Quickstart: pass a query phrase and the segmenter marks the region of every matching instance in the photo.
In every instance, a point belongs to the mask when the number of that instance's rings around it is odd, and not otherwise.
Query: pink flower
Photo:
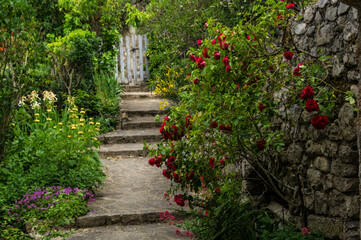
[[[211,41],[212,45],[216,44],[216,39],[214,39],[213,41],[212,39],[212,43]]]
[[[200,38],[197,42],[198,47],[199,46],[202,45],[202,40]]]
[[[179,236],[183,235],[183,233],[178,229],[176,229],[175,232],[176,235]]]
[[[226,55],[223,60],[224,65],[226,65],[226,67],[229,63],[229,59]]]
[[[301,229],[303,236],[311,234],[309,231],[310,230],[306,227],[304,227]]]
[[[295,7],[295,4],[291,3],[287,5],[286,6],[287,9],[291,9]]]
[[[228,72],[232,71],[231,70],[231,66],[229,65],[227,65],[226,70]]]
[[[197,77],[196,79],[194,79],[193,83],[197,85],[200,81]]]
[[[284,54],[285,59],[288,60],[292,60],[292,59],[294,55],[292,52],[288,51],[287,50]]]
[[[214,58],[215,60],[219,60],[220,58],[220,53],[218,51],[214,53]]]
[[[169,121],[170,120],[169,116],[166,116],[164,119],[164,121]]]
[[[207,27],[208,27],[208,23],[206,22],[204,26]]]

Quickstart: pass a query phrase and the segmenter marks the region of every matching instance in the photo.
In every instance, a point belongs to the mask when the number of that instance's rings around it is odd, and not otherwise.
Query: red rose
[[[278,17],[277,15],[276,22],[276,26],[280,26],[280,25],[284,19],[285,18],[281,15],[279,15]]]
[[[263,103],[260,103],[259,106],[259,111],[261,112],[266,108]]]
[[[195,174],[193,171],[186,174],[186,180],[189,181],[192,179],[193,179],[193,178]]]
[[[200,38],[197,42],[198,47],[199,46],[202,45],[202,40]]]
[[[194,79],[193,83],[196,84],[197,84],[201,81],[197,78],[195,79]]]
[[[315,100],[311,99],[310,99],[306,101],[306,106],[305,108],[307,112],[318,111],[319,111],[319,106]]]
[[[288,51],[287,50],[284,54],[285,59],[288,60],[292,60],[292,59],[294,55],[292,52]]]
[[[287,9],[294,8],[295,6],[295,4],[291,3],[287,5],[286,6]]]
[[[207,21],[204,26],[207,27],[208,25]]]
[[[212,43],[211,41],[212,45],[216,44],[217,39],[213,39],[215,40],[212,40]]]
[[[223,60],[224,65],[226,65],[226,67],[229,63],[229,59],[226,55]]]
[[[203,57],[207,58],[211,58],[210,57],[207,53],[207,49],[206,47],[203,51]]]
[[[266,145],[266,141],[262,139],[258,140],[256,143],[258,152],[259,151],[263,151],[264,150]]]
[[[211,168],[214,168],[215,166],[215,162],[214,158],[210,158],[209,160],[209,164]]]
[[[312,125],[318,130],[324,129],[329,123],[329,121],[327,117],[328,116],[317,116],[313,117],[312,121]]]
[[[225,124],[221,124],[223,125],[219,126],[219,129],[223,131],[232,131],[232,127],[228,125],[229,126],[225,126]]]
[[[163,176],[167,178],[168,180],[169,178],[170,180],[171,176],[167,170],[163,170]]]
[[[174,200],[176,203],[178,205],[182,207],[185,205],[184,198],[182,194],[179,194],[174,196]]]
[[[300,70],[300,66],[304,64],[303,63],[299,63],[295,69],[294,70],[293,75],[296,76],[301,76]]]
[[[190,54],[189,55],[190,58],[194,63],[197,59],[194,55]]]
[[[195,62],[197,63],[199,69],[203,69],[206,65],[205,63],[207,63],[201,58],[203,57],[199,57]]]
[[[179,183],[180,181],[179,175],[177,173],[173,172],[173,176],[175,180],[175,181]]]
[[[232,71],[231,70],[231,66],[229,65],[227,65],[226,70],[228,72]]]
[[[216,188],[215,191],[215,192],[218,196],[221,192],[220,188]]]
[[[211,122],[210,125],[211,128],[217,128],[218,124],[215,120],[214,122]]]
[[[313,88],[312,88],[308,86],[305,86],[307,87],[303,89],[301,95],[300,93],[300,98],[304,100],[311,99],[313,98],[314,94]]]
[[[214,55],[214,59],[219,60],[220,58],[220,53],[219,52],[215,52]]]
[[[169,121],[169,116],[165,116],[167,117],[164,117],[164,121]]]
[[[225,161],[223,160],[220,161],[221,166],[225,166]]]
[[[155,160],[156,159],[152,158],[148,160],[149,165],[154,166],[155,162]]]

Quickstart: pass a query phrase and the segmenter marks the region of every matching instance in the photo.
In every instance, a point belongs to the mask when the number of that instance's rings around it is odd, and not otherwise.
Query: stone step
[[[122,130],[118,130],[104,134],[100,135],[98,138],[103,144],[110,144],[131,143],[143,143],[144,141],[149,142],[161,141],[161,135],[159,131],[159,128],[150,128],[148,129],[140,129]]]
[[[168,112],[169,106],[169,105],[162,109],[162,105],[159,103],[163,100],[157,99],[138,99],[136,100],[125,100],[121,101],[120,105],[122,113],[126,113],[127,117],[130,118],[137,116],[154,116],[158,114],[160,115],[164,115]]]
[[[119,225],[105,226],[101,227],[89,228],[78,229],[75,233],[66,238],[69,240],[98,240],[102,239],[111,240],[166,240],[182,239],[175,234],[176,226],[171,225],[164,223],[155,223],[151,224],[144,224],[136,226],[134,225],[123,226]]]
[[[102,159],[107,177],[104,183],[104,187],[96,191],[96,201],[89,204],[90,211],[87,215],[80,217],[76,220],[76,226],[80,228],[85,228],[116,224],[123,225],[139,224],[159,222],[161,221],[159,213],[168,210],[173,213],[175,206],[170,206],[168,201],[164,200],[164,194],[169,188],[171,182],[162,176],[162,169],[148,165],[148,158],[141,157],[131,158],[118,157],[117,159]]]
[[[152,116],[146,116],[142,117],[133,117],[128,120],[123,121],[122,128],[122,129],[126,130],[133,129],[140,129],[153,128],[157,128],[159,129],[162,125],[162,121],[156,122],[154,119],[156,117]],[[160,119],[163,120],[164,117],[161,116]]]
[[[153,92],[126,92],[122,94],[122,99],[124,100],[128,100],[145,99],[150,99],[148,98],[157,99],[161,99],[160,96],[159,96]]]
[[[139,83],[141,84],[133,85],[125,85],[123,89],[125,93],[126,92],[141,92],[148,91],[147,84],[148,83]]]
[[[137,156],[146,156],[148,153],[148,151],[143,151],[143,148],[144,144],[142,143],[125,143],[121,144],[112,144],[106,145],[102,144],[100,147],[99,155],[101,158],[116,157]]]

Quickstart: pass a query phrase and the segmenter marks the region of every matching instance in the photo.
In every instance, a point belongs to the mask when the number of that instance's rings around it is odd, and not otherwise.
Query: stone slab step
[[[125,85],[123,89],[126,92],[141,92],[148,91],[147,84],[148,83],[139,83],[141,84],[133,85]]]
[[[122,129],[126,130],[135,129],[158,128],[159,131],[159,129],[162,125],[162,121],[156,122],[154,119],[156,118],[153,116],[144,116],[142,117],[133,117],[128,120],[123,121]],[[160,116],[162,117],[159,118],[163,120],[164,117]]]
[[[116,157],[137,156],[146,156],[148,153],[148,151],[143,151],[143,148],[144,144],[142,143],[125,143],[121,144],[112,144],[106,145],[102,144],[100,148],[99,155],[101,158]]]
[[[158,128],[150,128],[148,129],[140,129],[122,130],[118,130],[104,134],[100,135],[98,138],[102,143],[107,144],[133,143],[143,143],[144,141],[149,142],[161,141],[161,135]]]
[[[171,182],[162,176],[162,169],[148,165],[148,158],[141,157],[133,158],[118,157],[117,159],[101,159],[105,167],[104,170],[107,176],[104,182],[104,187],[96,191],[96,201],[89,204],[90,212],[85,216],[78,218],[75,225],[80,228],[89,227],[118,224],[124,225],[135,224],[152,223],[160,221],[159,213],[167,210],[172,211],[171,207],[168,202],[164,198],[164,193],[169,189]]]
[[[163,109],[161,109],[162,105],[159,103],[163,100],[157,99],[141,99],[137,100],[125,100],[121,101],[120,105],[122,113],[127,113],[128,117],[131,118],[137,116],[154,116],[158,114],[160,115],[164,115],[168,112],[169,106],[167,106]]]
[[[122,99],[125,100],[145,99],[161,99],[158,95],[153,92],[126,92],[122,94]]]
[[[119,240],[166,240],[183,239],[175,234],[176,226],[169,225],[164,223],[156,223],[152,224],[133,225],[123,226],[117,225],[101,227],[91,228],[78,229],[75,233],[67,238],[69,240]]]

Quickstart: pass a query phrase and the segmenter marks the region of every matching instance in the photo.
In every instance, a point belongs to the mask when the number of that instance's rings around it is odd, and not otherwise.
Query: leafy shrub
[[[87,190],[82,190],[78,188],[66,188],[58,186],[52,186],[50,187],[42,187],[26,193],[23,197],[15,201],[14,206],[8,209],[8,219],[12,219],[20,225],[25,223],[29,223],[36,226],[36,231],[42,234],[46,233],[53,236],[59,235],[58,231],[54,231],[54,227],[67,225],[73,222],[73,218],[86,214],[88,211],[87,202],[89,203],[95,200],[93,195]]]
[[[48,92],[44,92],[42,101],[35,90],[30,96],[20,103],[23,107],[19,109],[12,125],[12,130],[14,133],[14,138],[8,145],[8,154],[2,167],[5,169],[5,184],[3,190],[7,192],[6,199],[10,200],[16,198],[25,193],[31,187],[58,185],[89,189],[100,185],[105,175],[100,168],[102,165],[98,155],[95,150],[100,144],[96,137],[99,133],[99,123],[94,123],[91,119],[85,120],[85,111],[78,109],[70,99],[67,107],[60,116],[53,107],[53,104],[55,96]]]

